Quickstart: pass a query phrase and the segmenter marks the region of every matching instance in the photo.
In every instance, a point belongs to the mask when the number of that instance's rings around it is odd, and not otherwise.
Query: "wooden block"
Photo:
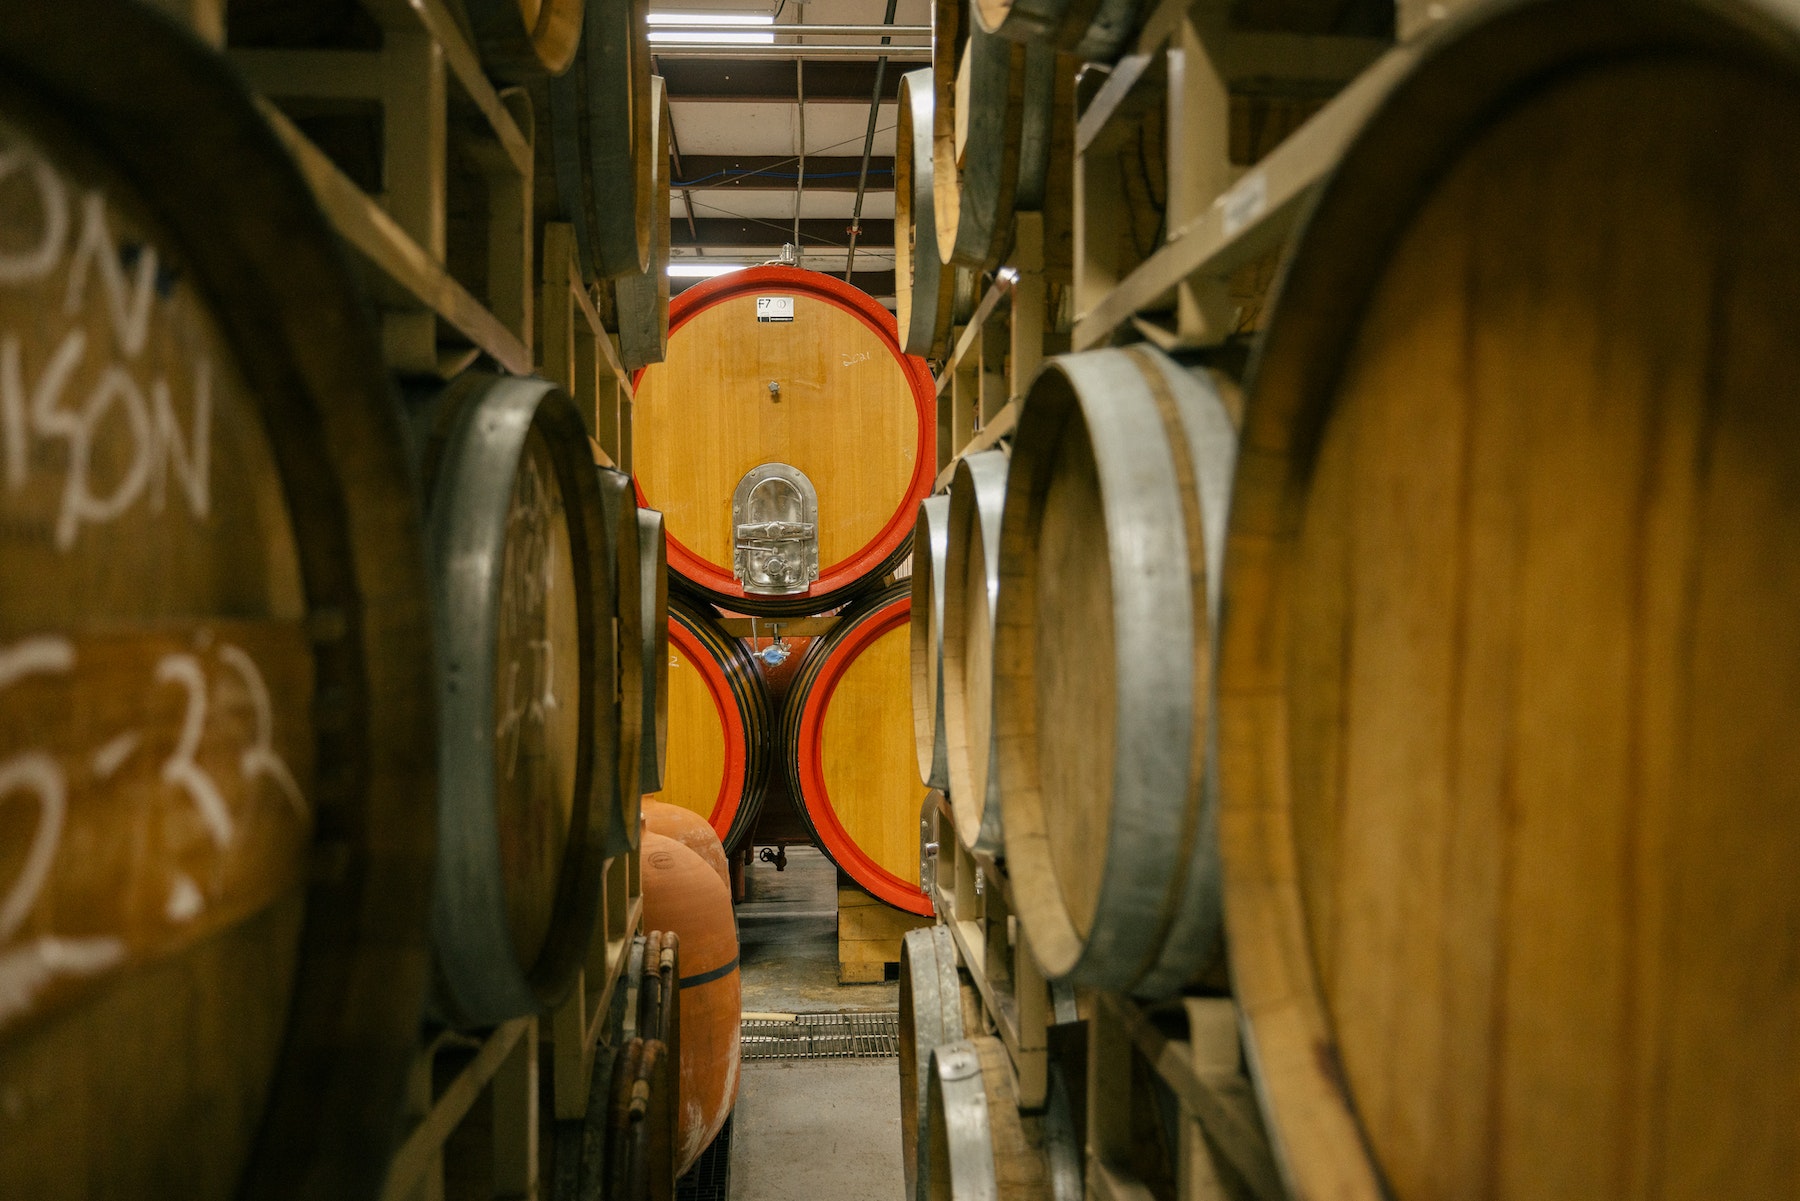
[[[839,979],[841,984],[881,983],[885,981],[885,963],[846,963],[840,962]]]
[[[886,979],[886,964],[899,964],[901,940],[907,931],[931,924],[933,920],[890,907],[854,887],[840,885],[838,893],[838,924],[839,978],[841,983],[876,983]]]

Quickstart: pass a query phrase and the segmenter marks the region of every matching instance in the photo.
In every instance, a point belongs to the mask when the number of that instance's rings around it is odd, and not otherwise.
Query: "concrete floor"
[[[771,1060],[747,1062],[743,1067],[731,1147],[730,1201],[904,1201],[897,1064],[894,1059],[855,1060]]]
[[[754,1060],[744,1062],[730,1148],[730,1201],[903,1201],[897,1060],[885,1059]],[[749,1014],[896,1010],[897,984],[839,985],[836,979],[836,867],[812,848],[791,848],[784,872],[759,862],[748,871],[745,902],[738,907],[744,1011]]]
[[[839,985],[837,981],[836,907],[837,869],[820,851],[810,847],[789,847],[787,867],[778,873],[771,864],[757,863],[746,870],[746,899],[736,909],[739,930],[744,1012],[801,1013],[897,1010],[898,983]]]

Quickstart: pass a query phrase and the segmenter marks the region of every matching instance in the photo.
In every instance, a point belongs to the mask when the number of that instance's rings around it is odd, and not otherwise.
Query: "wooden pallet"
[[[898,968],[901,940],[909,930],[932,924],[932,920],[894,908],[840,879],[838,891],[838,936],[839,980],[842,984],[879,983],[889,978],[888,965]]]

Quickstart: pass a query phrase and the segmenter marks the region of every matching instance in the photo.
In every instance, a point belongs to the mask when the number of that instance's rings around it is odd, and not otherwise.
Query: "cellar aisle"
[[[730,1201],[901,1201],[904,1190],[901,1166],[897,1065],[894,1055],[812,1058],[754,1058],[756,1044],[747,1038],[738,1100],[731,1125]],[[784,872],[759,862],[747,872],[746,901],[738,906],[744,1003],[748,1020],[785,1014],[832,1014],[885,1015],[897,1010],[897,984],[839,985],[836,981],[836,868],[813,848],[790,848]]]

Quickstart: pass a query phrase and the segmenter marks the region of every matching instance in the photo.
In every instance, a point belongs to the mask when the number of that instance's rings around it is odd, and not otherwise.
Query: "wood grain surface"
[[[501,574],[493,721],[498,834],[509,932],[521,964],[534,963],[550,930],[576,805],[575,783],[584,731],[580,701],[581,671],[576,566],[570,548],[568,514],[543,432],[534,427],[527,437],[506,516],[507,539]]]
[[[863,853],[907,884],[918,885],[917,813],[921,789],[916,780],[906,683],[909,675],[909,627],[901,625],[883,634],[846,666],[821,716],[823,773],[831,808],[846,833]],[[828,799],[808,796],[809,806]]]
[[[854,313],[803,293],[795,296],[793,322],[758,322],[755,294],[726,298],[688,319],[671,337],[666,362],[648,367],[639,378],[635,402],[638,480],[648,503],[664,512],[670,538],[729,576],[732,563],[731,499],[737,484],[752,467],[771,462],[788,463],[805,473],[818,494],[820,573],[867,547],[903,507],[909,514],[921,420],[907,376],[884,340]]]
[[[1226,843],[1234,963],[1289,1179],[1311,1195],[1512,1198],[1788,1196],[1800,1187],[1800,978],[1792,968],[1800,905],[1800,753],[1788,727],[1800,697],[1799,574],[1791,548],[1800,516],[1800,425],[1792,405],[1800,252],[1792,186],[1800,93],[1793,76],[1704,55],[1663,54],[1592,64],[1530,87],[1447,147],[1367,283],[1330,285],[1344,317],[1342,368],[1305,391],[1292,388],[1298,342],[1274,340],[1248,413],[1259,464],[1235,511],[1226,705]],[[1350,190],[1297,253],[1329,271],[1343,245],[1324,240],[1369,192]],[[1296,312],[1320,277],[1301,275]]]
[[[0,1195],[47,1198],[372,1197],[394,1121],[425,980],[432,792],[431,658],[421,537],[389,385],[338,248],[297,174],[228,67],[146,11],[72,3],[0,29]],[[228,153],[233,172],[202,170]]]

